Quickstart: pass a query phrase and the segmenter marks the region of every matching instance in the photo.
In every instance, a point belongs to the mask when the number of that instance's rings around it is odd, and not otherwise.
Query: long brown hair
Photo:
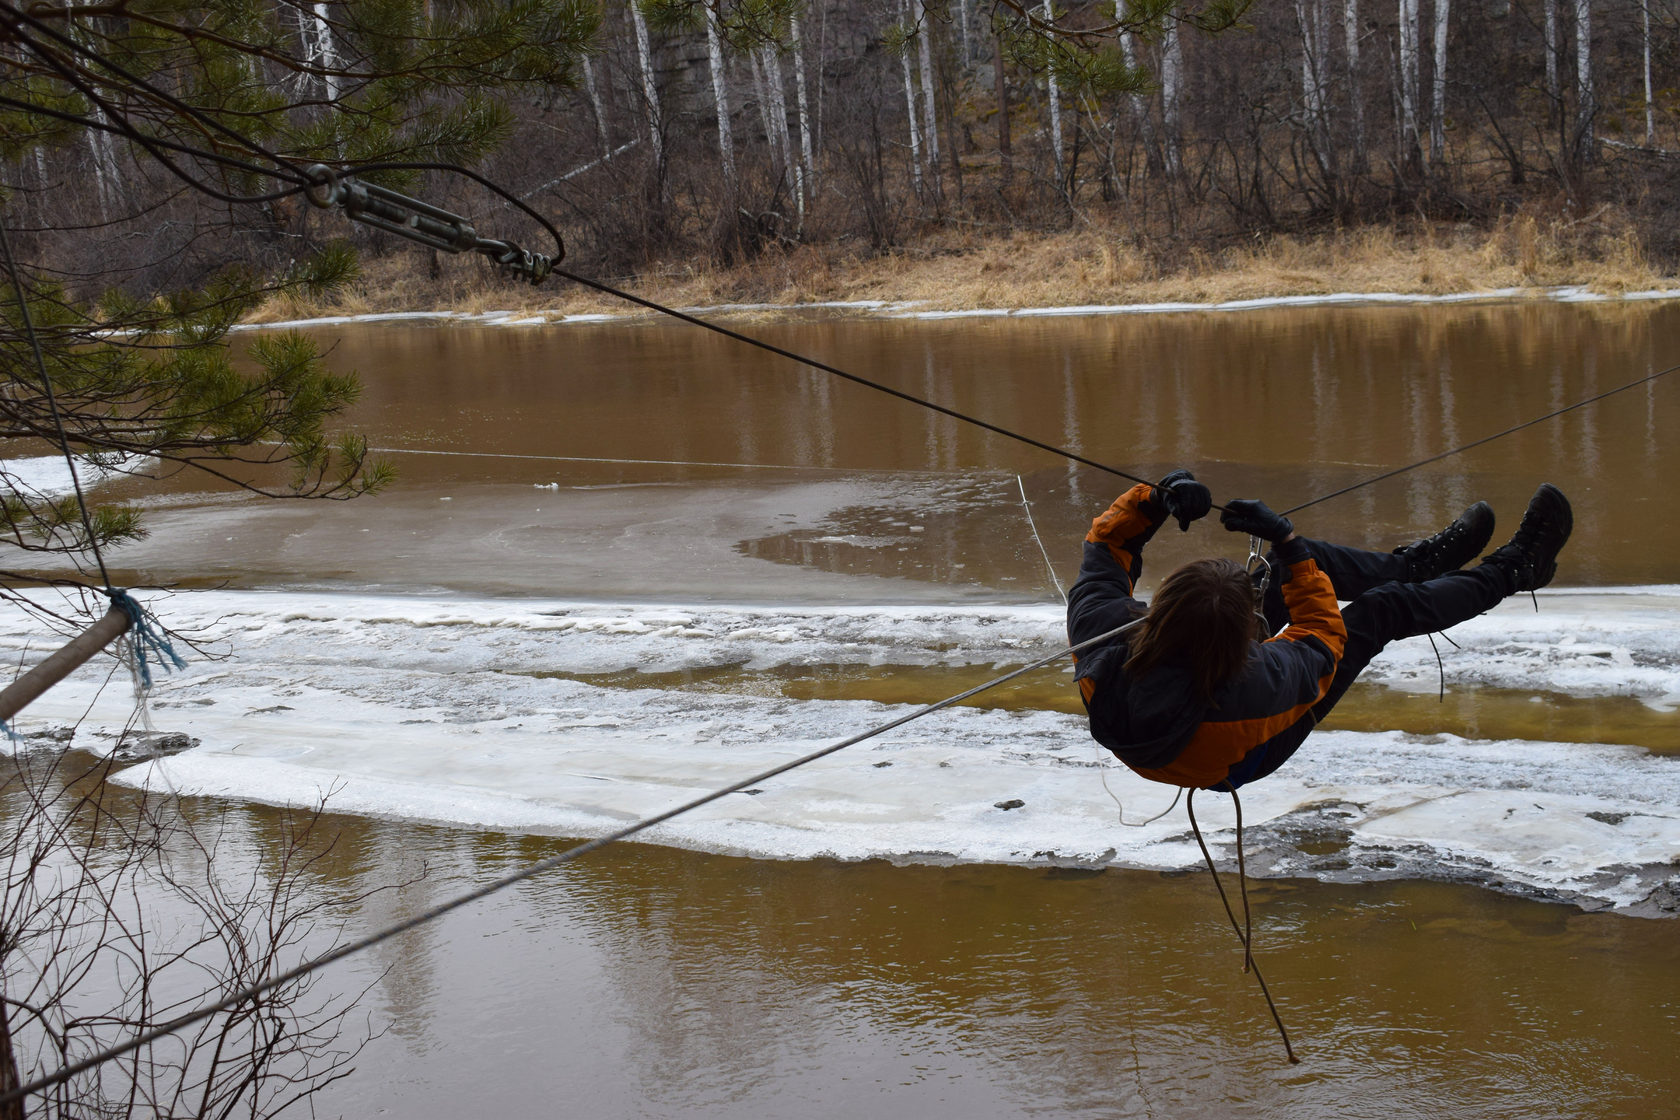
[[[1188,562],[1167,576],[1154,596],[1147,615],[1131,637],[1125,671],[1135,678],[1164,663],[1180,664],[1189,670],[1192,685],[1199,699],[1207,702],[1218,688],[1242,670],[1257,630],[1253,584],[1244,567],[1227,558],[1206,558]]]

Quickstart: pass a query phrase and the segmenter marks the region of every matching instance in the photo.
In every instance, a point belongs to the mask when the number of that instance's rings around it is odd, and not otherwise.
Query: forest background
[[[1208,300],[1339,291],[1453,292],[1582,284],[1607,292],[1664,288],[1680,264],[1676,60],[1680,21],[1671,0],[1275,0],[1203,11],[1161,3],[1116,11],[1107,4],[988,6],[980,0],[770,0],[712,7],[690,0],[610,0],[566,84],[526,84],[511,97],[505,131],[477,168],[561,229],[571,269],[689,304],[896,298],[967,307]],[[331,310],[593,305],[575,289],[520,290],[472,258],[453,259],[362,230],[292,199],[228,215],[236,237],[194,237],[183,252],[158,253],[165,232],[209,223],[173,209],[174,185],[142,151],[92,131],[22,179],[18,208],[51,246],[31,245],[78,276],[117,276],[136,291],[199,286],[233,261],[273,269],[331,238],[353,236],[363,254],[360,280],[320,301],[288,295],[261,314],[270,318]],[[548,250],[536,224],[468,180],[435,174],[409,186],[416,196],[470,216],[481,233]],[[299,19],[300,54],[317,62],[318,99],[332,100],[333,19]]]

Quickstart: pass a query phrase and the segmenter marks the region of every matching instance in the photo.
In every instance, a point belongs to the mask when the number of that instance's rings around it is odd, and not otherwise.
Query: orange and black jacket
[[[1193,788],[1232,788],[1270,773],[1298,747],[1315,722],[1312,709],[1329,688],[1346,643],[1346,631],[1330,581],[1298,539],[1274,547],[1275,571],[1291,624],[1274,638],[1252,644],[1246,666],[1206,701],[1197,697],[1187,670],[1166,662],[1135,679],[1125,671],[1128,634],[1082,654],[1075,672],[1094,738],[1140,775],[1156,781]],[[1113,628],[1144,613],[1146,607],[1131,594],[1141,573],[1141,549],[1167,517],[1165,508],[1151,500],[1152,487],[1140,485],[1126,492],[1095,520],[1086,539],[1081,575],[1069,595],[1069,630],[1075,641]]]

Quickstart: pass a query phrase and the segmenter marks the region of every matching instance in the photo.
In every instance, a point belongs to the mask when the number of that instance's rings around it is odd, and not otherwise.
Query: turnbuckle
[[[481,237],[465,218],[383,187],[342,176],[322,163],[306,170],[312,184],[304,191],[311,204],[321,208],[341,207],[347,218],[448,253],[477,252],[489,258],[503,271],[537,285],[551,272],[556,258],[523,249],[514,242]]]

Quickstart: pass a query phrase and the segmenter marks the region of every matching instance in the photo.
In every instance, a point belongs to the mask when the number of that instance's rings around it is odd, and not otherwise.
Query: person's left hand
[[[1152,499],[1165,507],[1169,515],[1178,521],[1181,531],[1187,531],[1191,522],[1204,517],[1210,510],[1212,505],[1211,492],[1207,486],[1197,481],[1189,470],[1179,469],[1170,473],[1153,487]]]

